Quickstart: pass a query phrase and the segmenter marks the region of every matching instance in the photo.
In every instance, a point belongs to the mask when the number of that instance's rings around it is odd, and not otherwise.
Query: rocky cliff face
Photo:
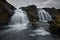
[[[26,7],[28,8],[25,10],[27,12],[28,18],[30,22],[37,22],[39,20],[37,8],[35,5],[31,5]]]
[[[60,36],[60,30],[59,32],[60,28],[60,15],[56,15],[54,19],[55,20],[50,21],[49,24],[50,22],[50,27],[49,27],[51,34]]]
[[[60,9],[50,8],[44,8],[44,10],[45,10],[52,16],[53,20],[48,23],[50,23],[50,27],[49,27],[51,34],[60,36],[60,31],[59,33],[60,27]]]
[[[14,11],[16,8],[10,4],[5,0],[0,0],[0,29],[4,27],[3,26],[7,25],[9,21],[11,16],[13,15]]]

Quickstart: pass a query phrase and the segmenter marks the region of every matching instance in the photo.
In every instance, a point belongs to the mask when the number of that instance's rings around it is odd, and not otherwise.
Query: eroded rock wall
[[[10,4],[5,0],[0,0],[0,29],[4,27],[2,26],[8,25],[9,21],[10,21],[10,17],[14,14],[14,11],[16,8]]]

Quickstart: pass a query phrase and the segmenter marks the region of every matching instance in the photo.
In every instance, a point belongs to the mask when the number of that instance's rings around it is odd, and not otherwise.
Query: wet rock
[[[16,8],[10,4],[5,0],[0,0],[0,29],[5,28],[2,26],[8,25],[9,21],[10,21],[10,17],[14,14],[14,11]]]
[[[52,20],[48,22],[50,25],[50,27],[49,28],[52,35],[56,35],[60,36],[60,31],[59,33],[60,27],[60,9],[57,9],[53,7],[51,8],[42,8],[45,10],[51,15],[53,20]]]
[[[39,21],[38,12],[38,10],[36,6],[34,5],[30,5],[26,7],[21,7],[23,11],[24,10],[27,14],[28,18],[30,22],[29,24],[31,29],[36,29],[34,28],[38,27],[37,23],[35,23]]]
[[[50,27],[49,27],[51,34],[60,36],[60,30],[59,32],[60,28],[60,15],[56,15],[54,20],[49,22],[50,23]]]
[[[51,8],[42,8],[45,10],[52,16],[52,18],[57,15],[60,15],[60,9],[57,9],[53,7]]]
[[[30,22],[35,22],[39,20],[37,8],[35,5],[31,5],[26,7],[28,8],[25,10],[27,12],[28,18]]]
[[[37,8],[35,5],[31,5],[26,7],[28,8],[25,10],[27,12],[28,18],[31,23],[32,27],[30,28],[35,29],[38,27],[38,26],[36,22],[39,21],[38,13]]]

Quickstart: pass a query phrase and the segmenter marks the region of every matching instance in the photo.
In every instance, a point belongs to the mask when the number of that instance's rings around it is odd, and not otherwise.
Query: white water
[[[39,9],[38,11],[39,21],[43,22],[47,22],[52,20],[52,18],[48,12],[43,9]],[[30,34],[30,36],[43,35],[41,36],[50,35],[50,33],[46,31],[46,27],[40,27],[40,28],[33,30],[34,34]],[[43,23],[43,25],[44,25],[44,24]],[[48,27],[47,26],[47,28],[48,28]]]
[[[28,18],[25,11],[20,10],[22,9],[17,9],[16,11],[15,9],[15,14],[12,16],[10,25],[7,26],[12,27],[9,31],[15,30],[16,31],[20,31],[26,29],[28,29],[27,25],[29,22]],[[41,9],[39,11],[38,9],[40,21],[45,22],[46,22],[52,19],[50,15],[49,16],[48,12],[44,11],[46,10]],[[45,31],[45,30],[42,26],[41,28],[35,30],[31,30],[36,33],[32,35],[51,35],[48,33],[50,32]],[[31,35],[33,34],[29,34]],[[12,25],[11,26],[11,24],[12,24]],[[8,32],[8,31],[7,30],[7,32]]]
[[[18,24],[16,23],[22,24],[29,23],[28,18],[25,11],[22,11],[22,9],[17,9],[19,10],[15,10],[15,14],[13,15],[11,21],[11,25],[13,23],[14,24]]]
[[[46,36],[44,35],[49,35],[51,34],[44,29],[46,28],[41,27],[33,31],[34,32],[36,33],[33,35],[39,35]]]
[[[51,19],[52,21],[52,18],[48,12],[43,9],[39,9],[38,12],[39,17],[39,21],[46,22],[50,21]]]
[[[22,11],[22,9],[18,9],[14,11],[16,13],[11,17],[11,21],[10,25],[7,26],[12,27],[11,30],[17,30],[18,31],[19,30],[20,31],[28,28],[27,25],[29,22],[28,18],[25,11]]]
[[[49,35],[51,34],[44,29],[46,28],[41,27],[40,28],[33,30],[34,34],[30,34],[30,36],[34,36],[39,35],[44,36]]]

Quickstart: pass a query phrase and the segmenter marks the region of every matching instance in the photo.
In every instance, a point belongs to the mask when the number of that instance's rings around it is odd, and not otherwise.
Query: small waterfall
[[[39,21],[46,22],[50,21],[51,19],[52,21],[52,18],[48,12],[43,9],[39,9],[38,11]]]
[[[40,25],[42,25],[42,26],[40,26],[40,28],[33,30],[34,34],[30,34],[30,36],[42,35],[42,36],[50,35],[50,33],[47,30],[49,26],[49,24],[47,23],[48,21],[52,20],[52,17],[50,16],[50,14],[43,9],[38,9],[38,16],[39,16]],[[43,24],[43,25],[42,25]]]
[[[22,9],[17,9],[19,10],[15,10],[15,14],[12,16],[11,20],[11,24],[18,24],[16,23],[22,24],[29,23],[28,18],[25,11],[22,11]]]
[[[17,30],[18,31],[19,30],[20,31],[28,28],[27,25],[29,22],[28,18],[25,11],[22,11],[22,9],[18,9],[14,11],[15,13],[14,14],[11,18],[11,22],[8,26],[8,27],[12,27],[11,31],[12,30]]]

